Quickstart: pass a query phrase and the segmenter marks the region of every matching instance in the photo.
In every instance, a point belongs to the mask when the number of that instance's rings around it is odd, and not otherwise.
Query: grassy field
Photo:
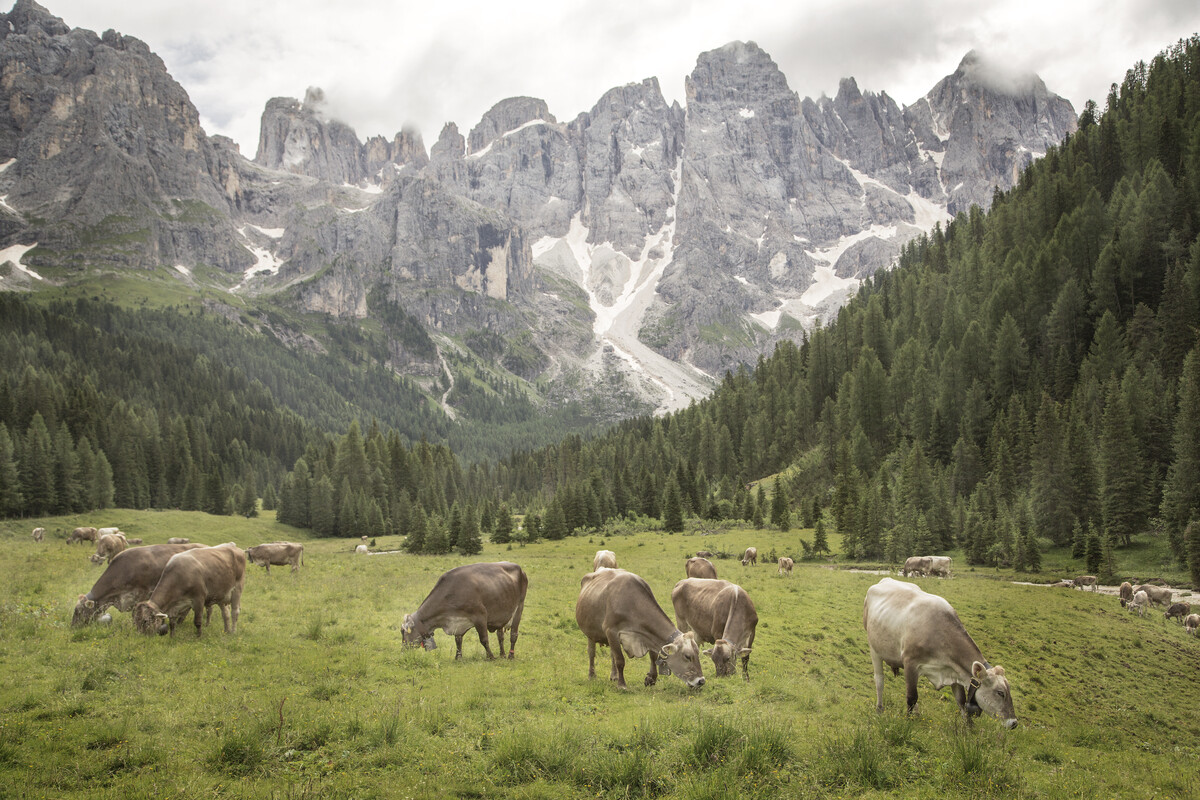
[[[1011,584],[984,570],[917,582],[949,599],[988,659],[1008,670],[1021,725],[1009,732],[989,717],[965,727],[951,698],[922,683],[918,713],[905,715],[903,679],[888,677],[883,715],[877,715],[861,611],[864,592],[879,576],[802,562],[791,579],[779,578],[773,565],[744,568],[733,559],[716,559],[717,572],[747,588],[761,616],[748,681],[712,678],[696,692],[672,677],[643,688],[645,658],[627,664],[630,692],[587,676],[586,643],[573,618],[579,582],[599,547],[615,550],[621,565],[646,577],[665,610],[686,556],[697,550],[794,553],[804,532],[728,531],[709,536],[651,533],[583,537],[510,549],[489,544],[476,560],[514,560],[531,581],[515,661],[488,662],[471,634],[456,664],[452,639],[439,632],[433,653],[401,649],[399,624],[458,557],[356,556],[347,540],[314,540],[274,522],[186,513],[114,511],[88,524],[115,524],[150,544],[181,534],[209,544],[232,540],[244,547],[281,538],[306,542],[306,564],[298,574],[252,567],[247,574],[239,633],[225,637],[218,623],[197,640],[187,622],[173,639],[136,636],[127,614],[115,613],[113,625],[74,630],[68,625],[74,601],[102,572],[62,538],[82,517],[0,523],[0,553],[5,589],[0,606],[0,798],[75,798],[730,797],[1200,797],[1200,643],[1155,612],[1142,620],[1123,611],[1111,596]],[[38,523],[48,528],[47,542],[34,545],[28,533]],[[597,672],[607,677],[607,650]]]

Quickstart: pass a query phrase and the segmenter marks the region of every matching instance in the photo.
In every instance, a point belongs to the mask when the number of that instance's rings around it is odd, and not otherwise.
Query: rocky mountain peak
[[[25,35],[31,35],[34,27],[50,36],[60,36],[68,34],[70,30],[69,26],[60,18],[54,15],[47,9],[33,0],[18,0],[7,16],[7,21],[12,27],[12,32]],[[0,31],[0,37],[6,36],[8,30]]]
[[[555,118],[550,114],[547,104],[541,99],[529,97],[513,97],[501,101],[486,112],[480,121],[470,132],[467,138],[467,152],[473,154],[479,153],[498,137],[517,130],[526,124],[538,121],[556,123]]]

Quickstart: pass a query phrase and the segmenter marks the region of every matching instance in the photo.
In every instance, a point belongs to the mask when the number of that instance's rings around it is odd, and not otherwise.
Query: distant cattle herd
[[[705,685],[700,654],[710,657],[717,677],[735,675],[738,660],[747,681],[758,619],[754,604],[742,586],[718,578],[712,552],[703,550],[685,560],[685,577],[671,590],[674,622],[662,610],[646,580],[619,567],[616,552],[600,549],[581,581],[575,620],[588,642],[589,678],[595,678],[595,646],[608,646],[611,658],[610,679],[625,689],[625,660],[651,654],[645,685],[654,685],[659,674],[677,676],[693,689]],[[303,563],[303,544],[276,541],[241,550],[233,541],[211,547],[173,536],[166,544],[144,545],[115,528],[75,527],[65,542],[94,542],[91,562],[109,566],[88,592],[77,597],[71,625],[111,622],[110,608],[131,613],[135,629],[145,634],[172,634],[191,612],[198,637],[216,605],[221,610],[225,633],[236,633],[247,565],[288,566],[295,574]],[[862,616],[873,665],[878,709],[883,707],[884,665],[904,674],[908,710],[916,705],[918,679],[923,675],[938,689],[949,686],[965,719],[985,711],[1012,728],[1017,721],[1004,668],[988,664],[947,601],[912,584],[885,577],[867,591]],[[500,656],[505,656],[504,633],[509,632],[507,658],[514,657],[529,579],[517,563],[484,563],[457,566],[443,574],[417,609],[403,618],[401,632],[404,645],[434,650],[437,628],[456,639],[456,660],[462,657],[463,635],[474,629],[489,660],[495,657],[487,639],[495,632]],[[1124,583],[1117,589],[1121,605],[1142,614],[1153,605],[1166,606],[1165,619],[1179,618],[1188,634],[1196,635],[1200,620],[1187,602],[1174,602],[1169,587]],[[903,576],[951,578],[951,558],[942,556],[908,557],[901,570]],[[1083,574],[1051,586],[1097,589],[1097,577]],[[747,547],[740,560],[743,567],[757,566],[757,548]],[[786,556],[778,558],[778,575],[791,577],[794,561]],[[40,527],[32,532],[34,542],[44,542],[46,530]],[[369,553],[366,536],[354,552]]]

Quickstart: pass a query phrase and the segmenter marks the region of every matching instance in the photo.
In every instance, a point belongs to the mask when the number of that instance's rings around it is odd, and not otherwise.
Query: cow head
[[[71,625],[75,627],[91,623],[96,617],[97,611],[95,602],[83,594],[78,596],[77,604],[74,609]]]
[[[997,666],[989,668],[977,661],[972,664],[972,678],[968,692],[966,711],[973,716],[983,710],[1000,719],[1006,728],[1014,728],[1017,722],[1010,689],[1003,667]]]
[[[401,625],[403,645],[410,647],[421,647],[426,650],[432,650],[437,648],[432,632],[427,630],[416,621],[412,614],[406,614]]]
[[[712,648],[703,651],[704,655],[708,656],[713,660],[716,677],[732,676],[736,674],[736,663],[739,656],[749,656],[751,648],[736,649],[734,643],[722,638],[717,640]]]
[[[657,657],[659,670],[665,674],[674,674],[691,687],[696,688],[703,686],[705,682],[700,661],[700,651],[696,641],[694,632],[689,632],[674,639],[661,647]]]
[[[162,612],[152,601],[144,601],[139,603],[134,607],[132,616],[135,629],[144,634],[148,635],[153,634],[164,635],[169,632],[169,618],[167,614]]]

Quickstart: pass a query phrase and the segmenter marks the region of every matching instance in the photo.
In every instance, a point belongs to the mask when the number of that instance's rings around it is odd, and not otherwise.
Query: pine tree
[[[668,532],[681,532],[684,528],[681,491],[673,474],[668,478],[663,503],[663,527]]]
[[[14,458],[14,447],[7,428],[4,423],[0,421],[0,517],[16,516],[22,508],[23,502],[18,467]],[[6,383],[0,380],[0,386]]]
[[[790,531],[790,518],[789,501],[786,490],[779,476],[776,476],[771,506],[771,523],[784,532]]]
[[[96,467],[93,482],[89,492],[89,507],[93,509],[103,509],[112,507],[114,500],[113,471],[104,451],[100,450],[96,456]]]
[[[1188,554],[1188,563],[1192,585],[1194,587],[1200,586],[1200,519],[1193,519],[1184,531]]]
[[[556,497],[551,501],[546,513],[544,528],[542,532],[543,536],[548,540],[560,540],[566,537],[567,533],[566,520],[561,506]]]
[[[1023,537],[1024,551],[1026,564],[1029,571],[1036,573],[1040,572],[1042,563],[1039,543],[1031,526],[1024,531]]]
[[[262,503],[263,510],[267,511],[276,510],[278,505],[278,497],[273,482],[268,482],[263,494]]]
[[[1097,575],[1102,582],[1111,582],[1117,574],[1117,564],[1115,558],[1116,538],[1112,531],[1106,531],[1102,541],[1100,565]]]
[[[40,516],[50,513],[57,503],[53,477],[52,450],[50,437],[41,412],[35,412],[27,429],[20,462],[21,492],[25,500],[25,512],[32,516]]]
[[[1088,529],[1086,551],[1085,555],[1086,561],[1086,569],[1089,574],[1095,574],[1099,572],[1103,561],[1103,545],[1101,537],[1095,525],[1091,524]]]
[[[755,506],[753,511],[752,524],[755,529],[760,529],[764,528],[767,500],[764,485],[760,482],[757,489]]]
[[[1184,532],[1192,519],[1200,514],[1200,348],[1191,351],[1185,358],[1178,391],[1178,411],[1175,417],[1175,428],[1172,444],[1172,459],[1163,488],[1160,512],[1173,551],[1180,562],[1190,561],[1189,541]],[[1200,259],[1200,245],[1196,255]]]
[[[336,519],[333,503],[333,489],[328,476],[323,475],[312,487],[310,502],[310,515],[311,527],[315,535],[323,537],[330,537],[336,534]]]
[[[404,544],[404,548],[408,553],[419,554],[425,552],[425,544],[428,522],[424,509],[419,503],[413,503],[411,507],[411,513],[408,525],[408,532]]]
[[[1132,535],[1140,530],[1145,520],[1145,490],[1142,460],[1130,419],[1131,414],[1115,380],[1110,382],[1107,402],[1101,422],[1101,512],[1105,531],[1111,531],[1126,546],[1130,545]]]
[[[463,511],[457,500],[451,507],[448,522],[448,535],[450,548],[452,549],[456,547],[463,529]]]
[[[827,535],[824,524],[823,519],[818,517],[815,522],[815,526],[813,548],[815,554],[827,553],[831,552],[827,539]]]
[[[444,555],[450,552],[448,536],[443,520],[439,517],[435,516],[429,520],[428,528],[424,542],[423,553],[431,555]]]
[[[513,519],[507,504],[501,504],[497,513],[494,526],[491,537],[492,542],[498,544],[506,544],[512,541],[514,524]]]
[[[248,472],[246,478],[245,484],[241,487],[237,509],[238,514],[247,518],[258,517],[258,501],[253,472]]]
[[[456,547],[462,555],[469,556],[481,553],[483,549],[479,527],[475,520],[475,516],[473,512],[464,516]],[[494,542],[499,530],[493,530],[492,537]],[[511,535],[507,538],[511,540]]]
[[[224,515],[227,497],[225,487],[219,467],[214,465],[209,471],[205,481],[205,498],[203,510],[207,513],[215,515]]]

